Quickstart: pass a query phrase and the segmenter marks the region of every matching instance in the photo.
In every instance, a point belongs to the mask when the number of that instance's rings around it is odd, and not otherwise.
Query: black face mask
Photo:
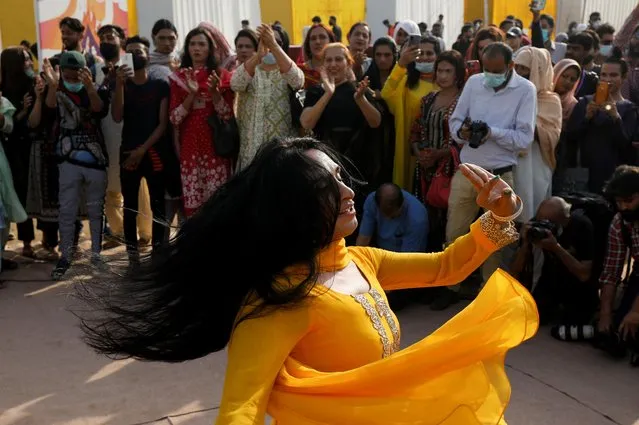
[[[133,60],[134,70],[140,70],[145,68],[148,62],[147,58],[141,55],[133,55]]]
[[[620,214],[623,220],[629,223],[633,223],[634,222],[639,221],[639,209],[634,209],[636,210],[628,210],[620,211]]]
[[[100,43],[100,52],[103,58],[107,61],[111,62],[118,58],[120,50],[119,46],[109,43]]]

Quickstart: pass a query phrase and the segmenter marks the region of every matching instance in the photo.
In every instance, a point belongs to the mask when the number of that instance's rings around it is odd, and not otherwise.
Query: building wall
[[[261,21],[264,22],[272,23],[279,20],[292,38],[294,34],[293,27],[294,26],[293,19],[293,0],[260,0],[261,16]],[[291,44],[296,44],[295,39],[291,38]],[[254,27],[257,25],[252,23],[251,25]]]
[[[464,21],[464,0],[430,0],[426,2],[422,0],[397,0],[397,13],[396,20],[399,21],[406,19],[410,19],[418,23],[423,22],[427,23],[430,30],[433,23],[437,22],[439,14],[444,15],[444,32],[443,37],[446,42],[447,48],[451,47],[459,34]]]
[[[524,22],[524,29],[527,30],[532,22],[532,16],[529,6],[530,2],[526,1],[516,2],[512,0],[488,0],[488,21],[485,20],[484,14],[484,1],[474,0],[466,0],[464,7],[464,18],[465,22],[471,22],[475,19],[479,18],[484,19],[486,24],[494,24],[499,25],[507,16],[512,15],[520,19]],[[556,17],[557,14],[557,4],[558,0],[547,0],[546,9],[541,13],[546,13]],[[565,2],[571,0],[561,0]]]
[[[36,31],[34,7],[34,0],[1,0],[2,10],[0,14],[0,48],[5,48],[9,46],[18,45],[21,41],[26,39],[32,43],[36,42]]]

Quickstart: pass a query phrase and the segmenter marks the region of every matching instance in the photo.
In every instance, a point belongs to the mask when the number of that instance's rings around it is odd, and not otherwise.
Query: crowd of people
[[[639,327],[639,277],[630,271],[621,312],[615,318],[614,291],[621,281],[626,250],[639,259],[639,180],[636,142],[639,138],[639,7],[618,32],[594,13],[587,24],[571,25],[569,33],[556,34],[554,18],[533,10],[530,31],[524,31],[522,20],[511,15],[497,26],[477,21],[465,24],[450,51],[442,38],[443,16],[431,27],[408,20],[388,25],[388,35],[375,39],[367,22],[354,23],[344,38],[334,16],[326,27],[317,16],[306,29],[300,57],[292,57],[289,35],[279,22],[250,28],[248,21],[230,43],[213,24],[205,22],[190,31],[178,48],[179,33],[169,20],[158,20],[149,39],[109,24],[99,28],[100,52],[82,51],[84,25],[70,16],[59,22],[64,51],[34,67],[34,52],[24,46],[5,48],[0,57],[0,125],[3,149],[0,153],[0,224],[6,244],[10,222],[15,222],[23,256],[56,262],[51,278],[63,280],[79,255],[78,244],[84,218],[89,220],[92,263],[100,266],[103,250],[125,244],[131,271],[140,267],[140,250],[149,245],[155,262],[171,237],[171,225],[188,223],[217,191],[249,167],[270,140],[299,136],[312,136],[345,157],[344,171],[351,179],[359,228],[347,236],[348,245],[373,246],[396,252],[438,252],[468,232],[481,213],[477,202],[478,188],[460,172],[460,163],[476,164],[506,182],[522,199],[522,213],[517,219],[522,241],[495,252],[481,267],[484,284],[499,266],[510,271],[533,292],[544,322],[578,328],[580,335],[568,335],[565,326],[552,330],[561,339],[578,339],[593,322],[599,333],[619,332],[627,339]],[[605,195],[620,212],[601,230],[587,209],[567,194]],[[477,296],[472,278],[459,285],[422,294],[436,311],[444,309],[461,298]],[[35,248],[34,219],[43,236],[40,251]],[[389,293],[396,306],[406,303],[401,291]],[[16,263],[3,258],[2,269],[18,268]]]

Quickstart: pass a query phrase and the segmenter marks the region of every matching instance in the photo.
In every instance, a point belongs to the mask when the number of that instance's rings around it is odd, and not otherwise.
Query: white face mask
[[[611,56],[613,47],[612,45],[602,45],[600,48],[600,53],[602,56],[609,57]]]

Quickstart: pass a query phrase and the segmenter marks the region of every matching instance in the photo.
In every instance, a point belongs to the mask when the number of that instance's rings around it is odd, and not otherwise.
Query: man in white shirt
[[[504,180],[513,187],[513,167],[517,165],[518,153],[527,150],[534,139],[537,99],[535,86],[529,81],[518,75],[514,71],[513,53],[511,48],[503,43],[494,43],[485,48],[482,59],[484,73],[473,76],[469,79],[463,91],[450,121],[450,132],[454,140],[462,146],[461,154],[461,162],[479,165]],[[468,232],[470,224],[474,221],[479,212],[476,204],[477,190],[458,172],[452,179],[446,234],[448,244]],[[488,126],[477,147],[470,143],[472,139],[470,122],[482,121]],[[482,267],[484,283],[501,264],[501,256],[496,252]]]

